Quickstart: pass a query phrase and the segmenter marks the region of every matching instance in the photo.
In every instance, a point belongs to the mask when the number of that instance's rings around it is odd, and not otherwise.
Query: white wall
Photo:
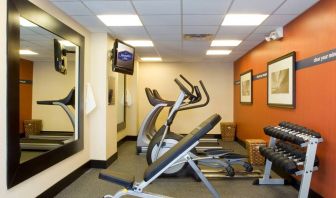
[[[91,37],[92,44],[91,47],[91,57],[92,55],[91,64],[94,69],[90,73],[90,80],[94,93],[97,106],[95,110],[90,115],[89,119],[91,132],[89,137],[91,142],[91,149],[90,153],[91,159],[98,160],[106,160],[117,152],[117,123],[116,119],[117,103],[114,105],[108,105],[108,76],[115,78],[115,89],[116,89],[118,80],[118,75],[112,71],[109,54],[109,52],[112,48],[113,43],[113,39],[109,37],[106,33],[93,33]],[[115,90],[116,98],[119,91]]]
[[[138,133],[138,106],[139,102],[138,97],[138,78],[139,62],[135,61],[134,70],[133,75],[126,75],[126,89],[128,94],[130,94],[131,102],[131,104],[126,105],[126,128],[123,130],[118,132],[118,141],[122,139],[126,136],[136,136]]]
[[[67,76],[54,71],[54,63],[49,61],[34,61],[33,78],[32,115],[32,119],[41,119],[43,124],[43,131],[73,131],[73,128],[71,122],[66,113],[60,106],[43,105],[39,105],[35,102],[42,100],[52,100],[61,99],[67,96],[72,88],[75,86],[75,62],[68,62]],[[71,106],[70,110],[74,110]],[[74,111],[71,112],[75,113]]]
[[[138,90],[139,100],[138,120],[139,126],[152,107],[148,101],[144,90],[147,86],[152,89],[157,89],[162,97],[171,100],[176,100],[179,94],[179,88],[174,82],[174,78],[177,78],[179,74],[183,75],[193,83],[198,83],[198,80],[202,80],[206,87],[210,96],[210,102],[206,107],[179,112],[176,117],[172,126],[172,131],[184,134],[188,133],[204,120],[216,112],[222,116],[222,121],[233,121],[233,65],[230,63],[220,63],[208,62],[206,63],[140,63],[139,70],[139,81]],[[157,126],[161,126],[167,118],[167,109],[159,116]],[[220,133],[219,124],[209,133]]]
[[[8,190],[7,189],[6,175],[7,169],[6,160],[7,151],[6,132],[7,128],[6,121],[6,87],[7,81],[6,60],[6,47],[0,47],[0,65],[1,63],[0,72],[0,109],[1,107],[0,116],[0,156],[2,160],[0,162],[0,197],[12,198],[21,197],[35,197],[41,193],[89,160],[89,151],[90,147],[89,142],[89,134],[87,116],[84,117],[84,141],[84,150],[66,159],[42,172],[23,182]],[[89,68],[90,36],[89,32],[82,27],[52,5],[48,1],[42,0],[30,0],[43,9],[80,33],[85,37],[85,81],[84,83],[88,81]],[[6,46],[6,38],[7,8],[6,1],[0,1],[0,46]]]

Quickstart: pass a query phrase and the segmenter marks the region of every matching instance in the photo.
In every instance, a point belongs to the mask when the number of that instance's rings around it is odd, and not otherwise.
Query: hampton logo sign
[[[122,51],[118,53],[118,59],[124,61],[129,61],[133,60],[133,54],[127,51]]]

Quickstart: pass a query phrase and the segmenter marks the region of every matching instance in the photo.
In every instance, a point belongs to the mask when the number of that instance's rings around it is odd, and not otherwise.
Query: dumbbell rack
[[[309,129],[287,122],[280,122],[279,126],[273,127],[265,127],[264,130],[266,135],[270,136],[268,148],[275,148],[278,139],[279,140],[289,142],[298,145],[302,148],[306,148],[305,157],[304,161],[296,164],[303,168],[298,169],[294,174],[298,176],[302,176],[299,193],[299,198],[304,198],[308,197],[313,170],[314,171],[318,170],[318,166],[315,166],[315,162],[317,146],[319,143],[323,142],[323,138],[317,133]],[[266,161],[263,178],[257,179],[256,183],[260,185],[281,185],[285,184],[284,178],[271,178],[271,174],[272,162],[266,156]],[[273,128],[273,130],[269,129]]]

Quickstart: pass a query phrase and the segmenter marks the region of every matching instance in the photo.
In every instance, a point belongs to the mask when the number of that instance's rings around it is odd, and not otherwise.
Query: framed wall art
[[[246,72],[241,74],[240,77],[240,103],[245,104],[252,104],[253,100],[253,87],[252,83],[253,77],[253,72],[254,71],[250,70]]]
[[[269,106],[288,108],[295,108],[295,71],[296,53],[292,52],[269,62],[268,63],[267,74],[268,72],[267,87],[267,102]]]

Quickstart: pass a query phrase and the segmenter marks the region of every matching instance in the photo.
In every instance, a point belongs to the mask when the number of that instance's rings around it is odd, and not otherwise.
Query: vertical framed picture
[[[269,106],[288,108],[295,108],[295,76],[296,71],[295,70],[296,55],[295,51],[290,53],[269,62],[268,61],[268,66],[267,73],[268,71],[267,88],[267,102]]]
[[[240,103],[245,104],[252,104],[253,100],[253,87],[252,83],[253,77],[253,72],[252,70],[248,70],[248,71],[241,74],[240,77]]]

